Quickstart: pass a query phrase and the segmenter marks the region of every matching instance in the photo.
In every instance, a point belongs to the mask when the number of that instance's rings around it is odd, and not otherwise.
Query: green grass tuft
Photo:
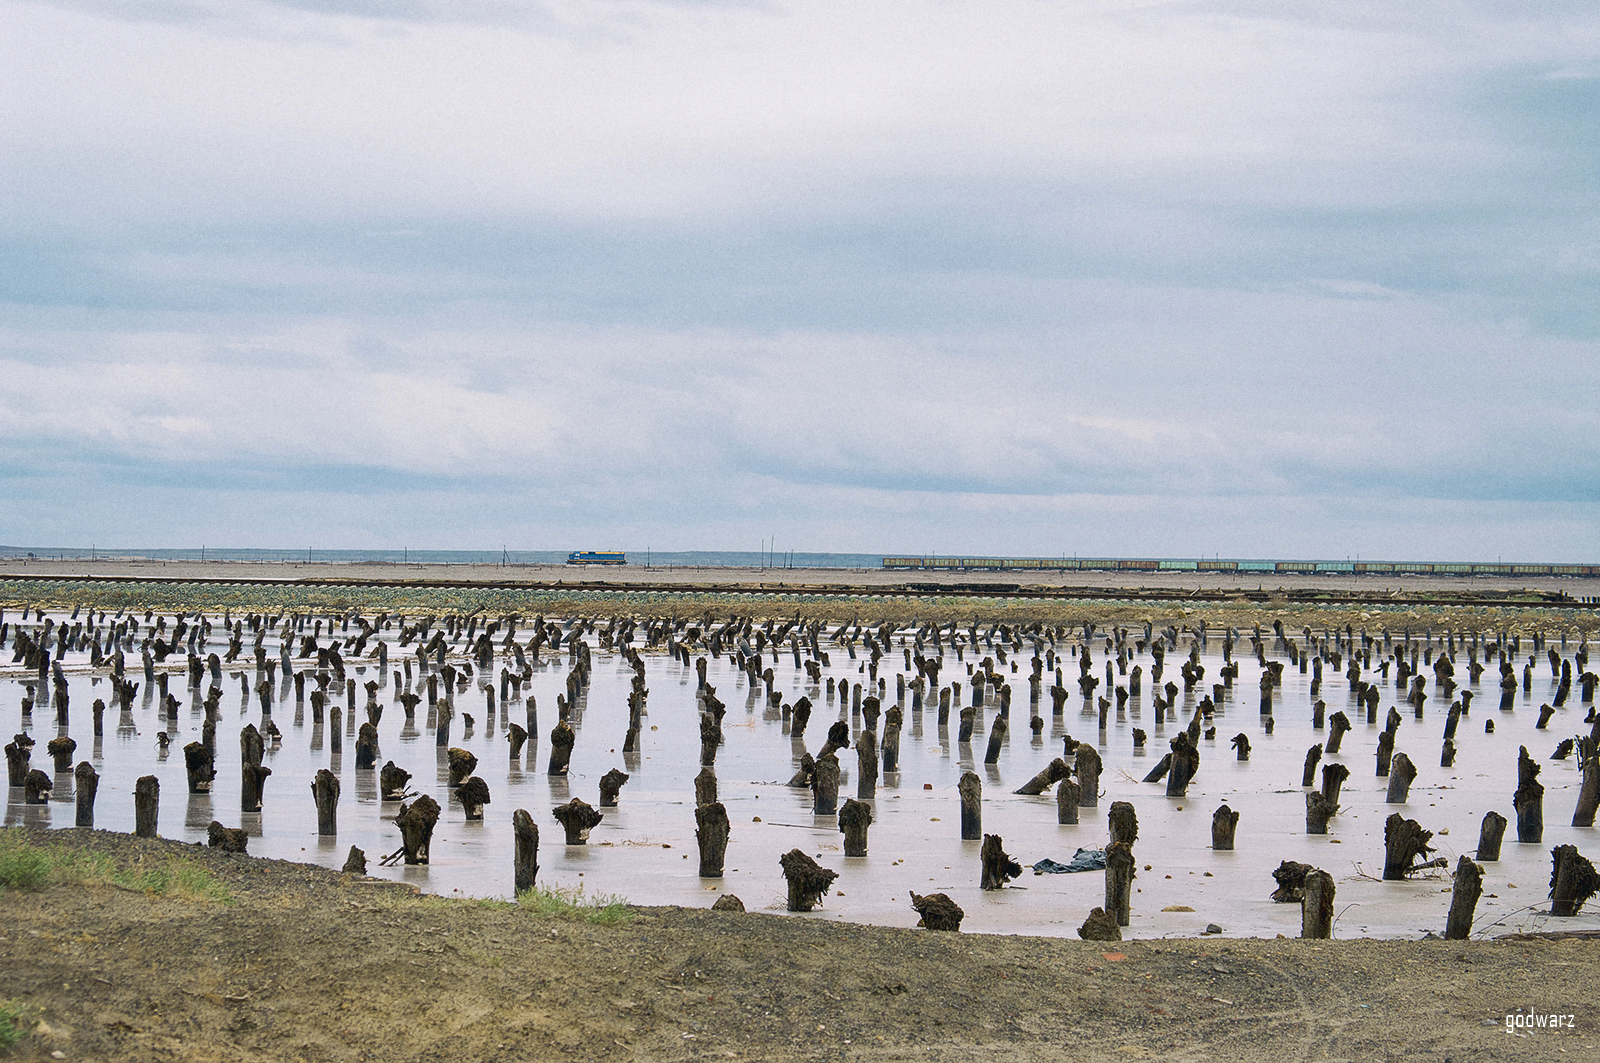
[[[32,1024],[26,1017],[22,1006],[13,1001],[2,1001],[0,1005],[0,1049],[7,1049],[15,1045],[26,1037]]]
[[[61,845],[35,845],[15,831],[0,830],[0,888],[36,890],[51,886],[106,885],[141,891],[183,901],[231,904],[235,900],[226,886],[209,870],[193,860],[178,856],[139,859],[129,866],[121,866],[105,854],[71,849]]]
[[[607,894],[586,895],[581,885],[575,888],[566,888],[537,885],[532,889],[519,893],[517,899],[522,908],[538,916],[578,920],[604,926],[624,925],[635,917],[623,897]]]

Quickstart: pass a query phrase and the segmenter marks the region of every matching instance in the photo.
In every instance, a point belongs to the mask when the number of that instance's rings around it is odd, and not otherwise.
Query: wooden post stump
[[[509,725],[507,740],[509,744],[509,759],[514,764],[519,762],[523,748],[528,738],[528,731],[519,724],[514,722]]]
[[[1480,837],[1476,852],[1476,860],[1483,862],[1499,861],[1503,836],[1509,821],[1497,812],[1489,811],[1483,818],[1480,831]]]
[[[1188,785],[1199,768],[1199,751],[1187,730],[1175,736],[1171,742],[1172,761],[1167,777],[1166,793],[1168,797],[1181,797],[1186,795]],[[1200,718],[1196,716],[1192,722],[1197,726]]]
[[[567,845],[584,845],[591,830],[602,821],[603,815],[577,797],[565,804],[552,809],[553,816],[562,824],[565,831]]]
[[[375,767],[378,751],[378,728],[371,722],[365,722],[359,728],[355,745],[355,768],[369,770]]]
[[[1324,765],[1322,775],[1322,793],[1332,803],[1334,810],[1332,814],[1336,814],[1343,782],[1350,777],[1350,769],[1345,765],[1337,762]]]
[[[1214,813],[1212,827],[1212,848],[1217,851],[1232,851],[1234,847],[1235,834],[1240,815],[1239,811],[1231,810],[1227,804],[1223,804]]]
[[[1386,730],[1378,736],[1376,755],[1376,777],[1386,777],[1389,773],[1393,756],[1393,750],[1396,736],[1394,731]]]
[[[42,805],[47,803],[53,786],[50,775],[39,769],[31,769],[24,778],[24,804]]]
[[[602,777],[599,783],[599,801],[600,807],[616,807],[621,787],[631,778],[629,774],[613,768]]]
[[[1543,785],[1536,780],[1542,767],[1529,756],[1527,749],[1524,745],[1520,750],[1518,765],[1518,784],[1513,800],[1519,841],[1536,843],[1542,841],[1543,816],[1542,811]]]
[[[139,778],[136,782],[135,793],[136,837],[156,837],[160,785],[157,776],[148,775]]]
[[[365,876],[367,872],[367,861],[364,851],[352,844],[348,851],[346,860],[341,869],[342,873],[360,876]]]
[[[1306,834],[1311,835],[1324,835],[1328,833],[1328,821],[1338,810],[1337,802],[1328,798],[1322,791],[1307,791],[1305,795],[1306,807]]]
[[[398,767],[393,761],[388,761],[379,771],[379,786],[382,801],[405,801],[407,785],[413,774]]]
[[[857,796],[859,800],[874,800],[879,770],[879,762],[874,732],[864,729],[857,738],[856,747],[858,759]]]
[[[719,802],[697,805],[695,813],[697,827],[696,836],[699,849],[699,873],[702,878],[723,878],[725,855],[730,833],[730,822],[724,805]]]
[[[317,812],[318,834],[322,836],[335,836],[337,832],[337,804],[340,791],[340,780],[329,770],[325,768],[318,770],[311,786]]]
[[[834,753],[830,752],[823,756],[818,757],[814,763],[812,786],[814,801],[814,816],[831,816],[836,813],[838,806],[838,794],[840,782],[840,770],[837,757]]]
[[[491,801],[490,791],[486,782],[480,777],[474,775],[465,780],[456,791],[456,796],[463,807],[466,821],[481,821],[484,817],[483,807]]]
[[[1003,849],[1003,839],[999,835],[985,834],[980,852],[981,872],[981,888],[985,890],[995,890],[1002,889],[1008,880],[1019,876],[1022,871],[1021,865],[1010,857]]]
[[[1129,926],[1132,886],[1135,875],[1135,863],[1131,846],[1124,842],[1109,844],[1106,851],[1105,892],[1105,910],[1114,916],[1118,926]]]
[[[1314,785],[1316,769],[1323,753],[1323,746],[1319,743],[1310,747],[1306,754],[1303,767],[1302,787],[1310,787]]]
[[[1081,939],[1093,941],[1122,941],[1122,934],[1116,917],[1101,907],[1094,907],[1085,922],[1077,931]]]
[[[448,772],[448,786],[453,789],[459,787],[475,771],[478,761],[475,755],[468,750],[458,747],[451,747],[447,750]]]
[[[1581,782],[1572,820],[1572,827],[1593,827],[1597,808],[1600,804],[1600,759],[1597,755],[1597,744],[1592,736],[1581,736],[1575,745],[1578,753]]]
[[[1433,861],[1424,860],[1433,848],[1428,844],[1433,836],[1432,832],[1423,830],[1417,821],[1405,819],[1400,813],[1392,813],[1385,822],[1385,865],[1382,878],[1386,880],[1402,880],[1414,872],[1436,866],[1447,866],[1443,857]]]
[[[53,761],[53,770],[57,773],[65,773],[72,770],[71,758],[77,747],[75,740],[68,736],[62,735],[48,742],[46,748]]]
[[[1070,775],[1070,769],[1063,758],[1056,758],[1014,793],[1032,796],[1042,794],[1044,790]]]
[[[1111,804],[1108,816],[1109,843],[1125,842],[1130,846],[1137,840],[1138,830],[1136,810],[1131,803],[1124,801],[1116,801]]]
[[[984,760],[984,764],[997,764],[1008,727],[1006,717],[1002,715],[997,715],[992,723],[986,752]]]
[[[514,892],[519,895],[534,888],[538,870],[537,855],[539,831],[531,815],[525,809],[516,809],[513,814],[512,820],[514,839]]]
[[[780,865],[787,883],[788,890],[787,909],[793,912],[806,912],[812,910],[824,897],[838,873],[822,867],[799,849],[792,849],[780,858]]]
[[[1484,869],[1463,854],[1458,860],[1454,875],[1451,904],[1449,909],[1444,936],[1444,940],[1469,940],[1476,905],[1481,896]]]
[[[1565,843],[1552,849],[1551,900],[1551,916],[1568,917],[1577,915],[1583,904],[1600,889],[1600,875],[1589,860],[1580,855],[1576,846]]]
[[[190,742],[184,746],[184,750],[189,794],[210,793],[215,775],[211,750],[200,742]]]
[[[918,926],[934,931],[958,932],[965,913],[948,895],[942,893],[920,896],[910,891],[911,905],[919,914]]]
[[[845,857],[866,857],[868,849],[868,828],[873,821],[872,807],[864,801],[851,799],[844,802],[838,813],[839,830],[844,836],[843,848]]]
[[[1098,752],[1086,743],[1079,743],[1076,753],[1075,774],[1078,780],[1080,791],[1079,802],[1081,807],[1098,807],[1099,787],[1099,780],[1102,769],[1102,762]]]
[[[441,813],[440,805],[430,796],[424,793],[410,803],[402,804],[395,821],[401,833],[404,862],[408,865],[424,865],[429,863],[432,833]]]
[[[1249,761],[1251,745],[1247,734],[1241,732],[1233,737],[1231,744],[1236,748],[1238,761],[1243,762]]]
[[[1302,901],[1302,939],[1330,939],[1334,910],[1335,883],[1331,873],[1314,868],[1305,874]]]
[[[1056,797],[1058,813],[1058,824],[1072,825],[1079,823],[1079,791],[1077,783],[1069,778],[1063,778],[1058,786]]]
[[[74,772],[76,792],[76,812],[75,827],[94,828],[94,806],[100,777],[88,760],[79,763]]]
[[[887,709],[884,718],[885,725],[880,747],[881,770],[886,775],[899,771],[899,754],[901,734],[904,718],[904,712],[897,704]]]
[[[696,800],[696,806],[711,804],[718,801],[718,781],[714,769],[709,767],[703,767],[694,780]]]
[[[977,840],[983,837],[981,827],[982,781],[976,773],[968,771],[963,774],[958,783],[960,806],[961,839],[966,840]]]
[[[1394,754],[1389,775],[1386,803],[1407,803],[1409,787],[1416,777],[1417,772],[1414,765],[1406,754],[1402,752]]]
[[[226,853],[246,854],[249,837],[242,828],[228,828],[214,819],[208,826],[208,847],[217,848]]]
[[[571,753],[575,742],[575,731],[566,720],[560,720],[551,733],[551,746],[547,772],[549,776],[567,776]]]

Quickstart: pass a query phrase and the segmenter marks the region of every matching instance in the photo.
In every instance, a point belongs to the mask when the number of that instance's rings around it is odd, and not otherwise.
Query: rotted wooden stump
[[[985,764],[997,764],[1008,728],[1006,717],[1002,715],[997,715],[992,723],[987,747],[984,760]]]
[[[1494,811],[1489,811],[1483,818],[1480,830],[1480,836],[1476,852],[1476,860],[1483,862],[1499,861],[1503,837],[1509,821],[1505,817]]]
[[[47,803],[52,789],[52,781],[50,775],[39,769],[32,769],[24,776],[24,804],[42,805]]]
[[[1178,733],[1171,741],[1171,764],[1167,777],[1166,793],[1168,797],[1181,797],[1186,795],[1188,785],[1198,771],[1199,763],[1199,751],[1187,731]],[[1193,722],[1198,723],[1199,718],[1195,717]]]
[[[72,764],[71,759],[77,747],[77,743],[71,737],[63,735],[49,741],[46,746],[47,751],[53,761],[53,770],[58,773],[65,773],[72,770]]]
[[[873,820],[872,806],[866,802],[852,799],[844,802],[838,813],[839,830],[844,836],[844,855],[848,857],[865,857],[868,851],[868,829]]]
[[[904,712],[897,704],[887,710],[884,717],[885,725],[880,747],[881,770],[886,775],[898,772],[900,768],[899,761],[900,741],[904,718]]]
[[[787,909],[792,912],[810,912],[824,897],[839,873],[819,866],[814,860],[799,849],[792,849],[780,858],[780,865],[788,886]]]
[[[430,795],[424,794],[417,797],[413,802],[402,804],[394,822],[401,833],[404,862],[408,865],[429,864],[431,837],[441,813],[440,806]]]
[[[718,780],[714,769],[704,766],[694,779],[696,806],[715,803],[718,799]]]
[[[1328,821],[1338,810],[1337,801],[1330,799],[1321,791],[1312,790],[1305,794],[1306,808],[1306,834],[1311,835],[1324,835],[1328,833]]]
[[[531,815],[525,809],[518,809],[513,812],[512,823],[514,838],[514,893],[520,894],[534,888],[538,870],[537,855],[539,831]]]
[[[946,894],[917,895],[914,891],[910,891],[911,905],[919,915],[918,926],[934,931],[959,932],[961,923],[964,917],[964,911]]]
[[[1447,738],[1442,743],[1440,759],[1440,766],[1443,768],[1448,768],[1453,766],[1457,750],[1453,740]]]
[[[849,747],[849,726],[841,720],[832,724],[829,728],[824,744],[818,753],[816,759],[820,761],[823,757]]]
[[[1121,930],[1116,917],[1101,907],[1094,907],[1085,922],[1077,931],[1080,939],[1092,941],[1122,941]]]
[[[1173,754],[1169,752],[1162,756],[1153,769],[1141,780],[1146,783],[1153,783],[1162,780],[1170,772],[1173,760]]]
[[[1235,748],[1237,752],[1237,760],[1243,762],[1249,761],[1251,745],[1247,734],[1241,732],[1233,737],[1231,743]]]
[[[1417,821],[1405,819],[1399,812],[1390,815],[1385,824],[1385,864],[1382,876],[1384,880],[1401,880],[1418,871],[1433,867],[1448,866],[1445,858],[1425,860],[1433,848],[1428,844],[1434,834],[1423,829]]]
[[[311,786],[317,813],[319,836],[335,836],[337,832],[337,804],[341,787],[339,778],[328,769],[318,769]]]
[[[1015,791],[1016,794],[1033,796],[1041,794],[1052,785],[1070,776],[1071,770],[1063,758],[1055,758],[1047,766],[1021,787]]]
[[[75,827],[94,828],[94,806],[100,777],[88,760],[79,763],[74,772],[76,795],[76,812]]]
[[[577,797],[567,803],[552,809],[553,816],[563,826],[566,836],[565,845],[584,845],[591,830],[602,821],[603,815]]]
[[[560,720],[551,733],[551,746],[547,772],[548,776],[565,776],[568,772],[571,753],[575,742],[575,732],[567,720]]]
[[[838,806],[838,794],[840,782],[840,770],[836,754],[830,752],[823,756],[818,757],[814,763],[811,789],[813,793],[814,803],[814,816],[831,816],[836,813]]]
[[[1302,787],[1310,787],[1314,785],[1316,770],[1323,753],[1323,746],[1319,743],[1310,747],[1306,754],[1303,767]]]
[[[961,839],[966,840],[980,840],[983,836],[981,827],[982,817],[982,781],[976,773],[968,771],[961,776],[957,787],[960,804],[960,819]]]
[[[1336,814],[1343,782],[1347,780],[1351,773],[1347,765],[1335,762],[1323,766],[1322,777],[1322,794],[1332,803],[1334,810],[1332,814]]]
[[[367,861],[364,851],[354,845],[351,845],[345,862],[341,869],[342,873],[363,876],[367,875]]]
[[[616,807],[618,803],[618,798],[621,788],[631,778],[629,774],[614,768],[606,773],[599,781],[599,801],[600,807]]]
[[[1386,803],[1407,803],[1409,788],[1417,774],[1417,770],[1407,755],[1402,752],[1393,755],[1389,776]]]
[[[248,836],[242,828],[228,828],[214,819],[208,826],[208,847],[221,849],[223,852],[243,854],[247,852]]]
[[[1009,879],[1018,877],[1022,872],[1022,866],[1009,856],[1003,849],[1003,839],[999,835],[985,834],[980,852],[981,874],[981,888],[985,890],[1001,890]]]
[[[1542,802],[1545,787],[1536,780],[1542,767],[1529,756],[1527,749],[1524,745],[1520,750],[1518,764],[1518,785],[1513,798],[1519,842],[1529,842],[1536,843],[1542,840],[1543,819]]]
[[[404,801],[407,795],[406,790],[412,774],[397,766],[393,761],[388,761],[379,771],[379,787],[382,801]]]
[[[1576,845],[1564,844],[1552,849],[1551,900],[1551,916],[1567,917],[1576,916],[1584,903],[1600,889],[1600,875],[1589,860],[1580,855]]]
[[[1449,940],[1468,940],[1470,936],[1476,905],[1481,896],[1484,869],[1463,854],[1458,860],[1454,876],[1451,902],[1447,918],[1444,939]]]
[[[1235,834],[1240,815],[1238,811],[1230,809],[1229,805],[1223,804],[1214,812],[1212,826],[1212,848],[1217,851],[1232,851],[1234,847]]]
[[[448,772],[448,785],[452,788],[459,787],[476,769],[478,760],[474,754],[467,750],[459,747],[451,747],[447,750]]]
[[[1117,842],[1108,845],[1106,849],[1105,894],[1105,910],[1113,915],[1119,926],[1128,926],[1130,922],[1132,884],[1135,877],[1135,862],[1131,846],[1125,842]]]
[[[355,768],[369,770],[375,767],[379,748],[377,727],[372,722],[365,722],[359,728],[355,745]]]
[[[1376,767],[1375,776],[1380,777],[1388,777],[1394,754],[1395,732],[1391,730],[1386,730],[1379,734],[1376,751]]]
[[[139,837],[155,837],[157,829],[160,783],[155,775],[147,775],[136,780],[134,796],[135,802],[135,834]]]
[[[1344,734],[1351,730],[1351,723],[1347,715],[1342,710],[1333,714],[1329,721],[1329,735],[1325,745],[1325,753],[1329,755],[1335,755],[1339,752]]]
[[[1086,743],[1080,743],[1076,750],[1075,773],[1080,788],[1079,807],[1098,807],[1099,791],[1099,780],[1102,769],[1102,762],[1098,752]]]
[[[731,830],[729,818],[724,805],[719,802],[697,805],[695,812],[696,826],[696,838],[699,850],[699,873],[702,878],[723,878],[725,856]]]
[[[456,796],[463,807],[466,821],[481,821],[484,817],[483,807],[491,802],[490,790],[486,782],[480,777],[474,775],[464,781],[456,791]]]
[[[1600,759],[1597,755],[1597,742],[1592,736],[1582,736],[1577,743],[1581,782],[1572,820],[1572,827],[1593,827],[1597,808],[1600,803]]]
[[[1316,870],[1308,864],[1285,860],[1272,873],[1277,886],[1269,898],[1276,903],[1291,903],[1303,901],[1305,892],[1305,881],[1308,874]]]
[[[1079,820],[1079,786],[1072,778],[1064,778],[1058,785],[1056,795],[1058,818],[1058,824],[1077,824]]]
[[[975,727],[977,710],[970,706],[961,708],[957,739],[958,744],[969,744]]]
[[[713,715],[703,714],[700,719],[701,748],[700,763],[708,766],[714,764],[718,750],[723,741],[723,732],[719,722]]]
[[[747,910],[741,899],[732,894],[726,894],[719,897],[711,906],[711,910],[722,912],[743,912]]]
[[[1131,803],[1124,801],[1114,801],[1110,807],[1108,815],[1109,843],[1124,842],[1131,846],[1137,839],[1138,829],[1136,810]]]
[[[12,787],[22,787],[30,766],[32,739],[25,734],[18,734],[13,742],[9,743],[4,747],[8,768],[8,785]]]
[[[1335,883],[1331,874],[1318,868],[1307,871],[1303,879],[1302,911],[1302,939],[1331,939],[1334,910]]]
[[[876,788],[879,772],[879,762],[874,733],[869,730],[863,730],[857,739],[856,748],[858,759],[857,798],[864,801],[875,799]]]
[[[190,742],[184,746],[184,750],[189,794],[210,793],[217,773],[213,768],[213,753],[203,742]]]
[[[509,744],[509,758],[512,763],[517,763],[520,759],[522,751],[528,737],[528,732],[520,724],[511,723],[506,736]]]

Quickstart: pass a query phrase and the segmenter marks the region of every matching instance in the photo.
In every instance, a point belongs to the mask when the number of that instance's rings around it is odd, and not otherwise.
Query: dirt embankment
[[[965,1061],[994,1051],[1029,1060],[1439,1060],[1600,1059],[1600,1009],[1593,1004],[1600,944],[1590,941],[1433,942],[1190,940],[1101,944],[1053,939],[948,934],[857,926],[765,914],[653,908],[619,925],[597,925],[509,904],[429,898],[322,869],[101,832],[60,831],[31,840],[105,853],[124,866],[161,862],[177,853],[217,876],[232,901],[153,894],[114,885],[59,885],[1,893],[0,993],[40,1025],[11,1054],[18,1059],[175,1060],[766,1060]],[[1572,1016],[1575,1028],[1508,1034],[1504,1017],[1519,1010]]]

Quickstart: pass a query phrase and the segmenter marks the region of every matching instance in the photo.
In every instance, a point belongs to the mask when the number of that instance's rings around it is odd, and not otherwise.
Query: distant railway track
[[[1556,591],[1516,589],[1414,594],[1322,588],[1194,589],[1157,587],[1027,586],[1010,583],[909,583],[878,585],[761,583],[686,583],[412,578],[408,579],[307,577],[298,578],[95,575],[9,574],[0,577],[0,585],[51,584],[250,587],[291,589],[382,588],[425,590],[500,590],[558,594],[563,592],[748,597],[816,596],[891,599],[932,598],[997,598],[1026,600],[1127,601],[1320,605],[1341,606],[1448,606],[1461,607],[1535,606],[1597,609],[1600,604]]]

